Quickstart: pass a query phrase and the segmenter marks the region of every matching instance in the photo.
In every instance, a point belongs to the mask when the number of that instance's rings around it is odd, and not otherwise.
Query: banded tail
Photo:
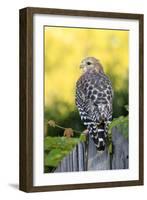
[[[106,143],[106,139],[107,135],[105,131],[105,127],[103,123],[98,126],[96,124],[92,124],[88,125],[88,131],[90,135],[93,140],[97,150],[100,151],[104,151],[105,149]]]

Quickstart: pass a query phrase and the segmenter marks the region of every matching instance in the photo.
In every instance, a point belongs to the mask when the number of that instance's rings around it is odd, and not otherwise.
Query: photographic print
[[[129,142],[128,116],[129,112],[128,89],[128,79],[129,53],[128,49],[129,45],[129,30],[123,30],[95,29],[60,27],[54,27],[44,26],[44,61],[45,85],[44,89],[45,99],[45,105],[44,109],[45,119],[45,134],[44,143],[45,157],[44,162],[45,168],[45,172],[68,172],[77,171],[98,170],[127,169],[129,166],[129,155],[128,148]]]
[[[29,7],[20,10],[20,141],[19,145],[20,149],[20,190],[27,192],[34,192],[78,189],[143,185],[143,75],[143,14],[103,12],[38,8],[33,8]]]

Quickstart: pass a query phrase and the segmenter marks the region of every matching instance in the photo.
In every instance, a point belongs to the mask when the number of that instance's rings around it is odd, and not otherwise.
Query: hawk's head
[[[95,59],[97,58],[91,57],[87,57],[83,59],[80,65],[80,68],[83,69],[84,73],[85,72],[88,70],[94,70],[98,72],[101,72],[99,71],[103,72],[103,68],[99,61],[100,60]]]

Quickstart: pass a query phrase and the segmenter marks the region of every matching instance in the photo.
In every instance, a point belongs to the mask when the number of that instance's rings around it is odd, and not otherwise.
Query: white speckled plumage
[[[98,151],[101,151],[105,149],[105,140],[106,142],[108,124],[111,122],[112,118],[112,99],[113,93],[111,81],[109,79],[105,74],[103,70],[103,68],[99,61],[96,58],[92,57],[88,57],[83,60],[82,61],[80,67],[81,68],[83,69],[83,73],[76,83],[76,104],[82,121],[83,121],[84,125],[86,125],[89,133],[93,139],[95,144]]]

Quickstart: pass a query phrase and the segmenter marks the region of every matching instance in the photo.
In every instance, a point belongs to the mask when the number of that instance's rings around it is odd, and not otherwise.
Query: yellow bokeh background
[[[115,92],[123,91],[127,93],[128,81],[129,49],[129,32],[124,30],[110,30],[78,28],[51,27],[50,27],[45,26],[44,31],[44,59],[45,67],[44,65],[45,75],[45,110],[50,110],[50,108],[54,109],[56,102],[63,102],[57,109],[58,113],[62,115],[66,112],[71,111],[75,109],[75,85],[77,80],[80,76],[82,72],[79,67],[81,60],[87,56],[93,56],[99,59],[102,64],[104,68],[105,73],[109,76],[112,82],[113,86]],[[64,105],[68,104],[68,108]]]

